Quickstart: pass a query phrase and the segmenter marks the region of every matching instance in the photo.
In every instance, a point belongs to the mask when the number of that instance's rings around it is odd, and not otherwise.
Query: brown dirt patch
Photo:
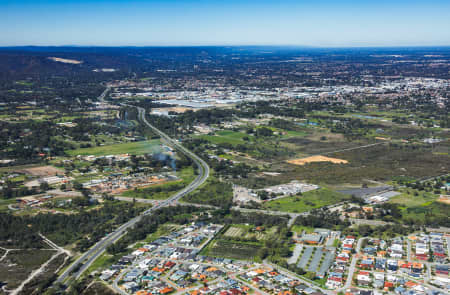
[[[439,202],[450,205],[450,196],[446,195],[441,195],[438,200],[438,202]]]
[[[71,64],[80,64],[84,62],[80,61],[71,59],[60,58],[56,57],[49,57],[48,59],[52,60],[52,61],[64,63]]]
[[[330,162],[336,164],[345,164],[349,162],[346,160],[336,158],[332,158],[324,156],[319,156],[321,155],[317,156],[313,156],[304,158],[290,160],[286,161],[291,164],[298,165],[304,165],[308,163],[319,162]]]
[[[17,172],[23,172],[21,173],[29,174],[35,176],[49,176],[60,175],[64,174],[64,171],[60,169],[56,168],[52,166],[42,166],[38,167],[26,168],[19,171]]]

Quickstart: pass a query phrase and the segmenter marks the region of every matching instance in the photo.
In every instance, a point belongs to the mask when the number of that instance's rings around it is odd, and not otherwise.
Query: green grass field
[[[429,192],[419,192],[417,196],[412,193],[408,194],[404,191],[403,193],[390,199],[390,203],[398,204],[402,215],[402,221],[408,223],[412,221],[416,223],[434,223],[438,222],[440,226],[448,226],[448,213],[450,209],[450,205],[438,202],[438,196]]]
[[[412,192],[411,194],[403,193],[390,199],[390,201],[389,202],[397,204],[401,206],[402,207],[407,207],[426,206],[437,199],[437,196],[431,193],[424,192],[420,192],[418,196],[415,196]]]
[[[96,156],[109,155],[129,153],[130,154],[141,154],[157,152],[160,150],[161,141],[158,139],[143,141],[117,144],[102,146],[87,148],[83,148],[72,150],[65,151],[71,156],[84,155],[92,155]]]
[[[307,192],[300,196],[287,197],[271,201],[265,203],[264,206],[267,209],[278,211],[299,213],[326,206],[338,203],[345,200],[349,199],[350,197],[340,193],[324,188],[320,188],[320,189],[312,191]]]
[[[291,231],[295,232],[299,234],[300,234],[304,231],[306,231],[308,233],[312,233],[314,230],[314,228],[312,227],[297,225],[293,225],[291,229]]]

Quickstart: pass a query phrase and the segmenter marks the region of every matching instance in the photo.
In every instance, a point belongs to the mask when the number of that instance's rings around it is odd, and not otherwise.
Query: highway
[[[176,150],[184,154],[194,162],[198,169],[198,176],[189,185],[169,198],[161,202],[157,205],[145,211],[139,216],[135,217],[119,227],[107,236],[98,242],[76,260],[58,277],[57,282],[63,282],[72,276],[77,279],[86,271],[89,267],[106,249],[110,245],[119,240],[122,236],[126,234],[127,230],[131,228],[142,219],[143,216],[151,214],[153,211],[172,204],[176,204],[180,198],[193,191],[205,182],[209,176],[210,169],[206,162],[174,140],[148,122],[145,117],[145,110],[140,107],[136,107],[138,111],[138,119],[153,130],[152,131],[159,135],[164,142]],[[105,90],[105,95],[108,90]]]

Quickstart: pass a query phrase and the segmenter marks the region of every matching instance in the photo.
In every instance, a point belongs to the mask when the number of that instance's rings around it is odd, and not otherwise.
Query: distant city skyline
[[[406,0],[354,1],[346,0],[342,1],[322,0],[308,1],[296,0],[279,1],[269,0],[221,0],[161,0],[155,1],[133,0],[129,1],[117,0],[42,0],[38,1],[26,0],[0,0],[0,29],[2,33],[0,40],[0,46],[48,45],[111,46],[180,46],[203,45],[284,45],[326,47],[406,46],[450,46],[450,1],[434,0],[424,1]]]

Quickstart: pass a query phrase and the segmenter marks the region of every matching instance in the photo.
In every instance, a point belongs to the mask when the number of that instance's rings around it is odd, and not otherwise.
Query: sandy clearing
[[[84,62],[80,61],[71,59],[67,59],[55,57],[48,57],[48,59],[52,60],[52,61],[64,63],[71,64],[80,64]]]
[[[349,162],[346,160],[335,158],[328,157],[318,155],[320,156],[313,156],[304,158],[288,160],[287,163],[293,164],[296,165],[304,165],[308,163],[319,162],[330,162],[334,164],[345,164]]]
[[[450,196],[446,195],[441,195],[439,199],[438,198],[438,202],[439,202],[450,205]]]

